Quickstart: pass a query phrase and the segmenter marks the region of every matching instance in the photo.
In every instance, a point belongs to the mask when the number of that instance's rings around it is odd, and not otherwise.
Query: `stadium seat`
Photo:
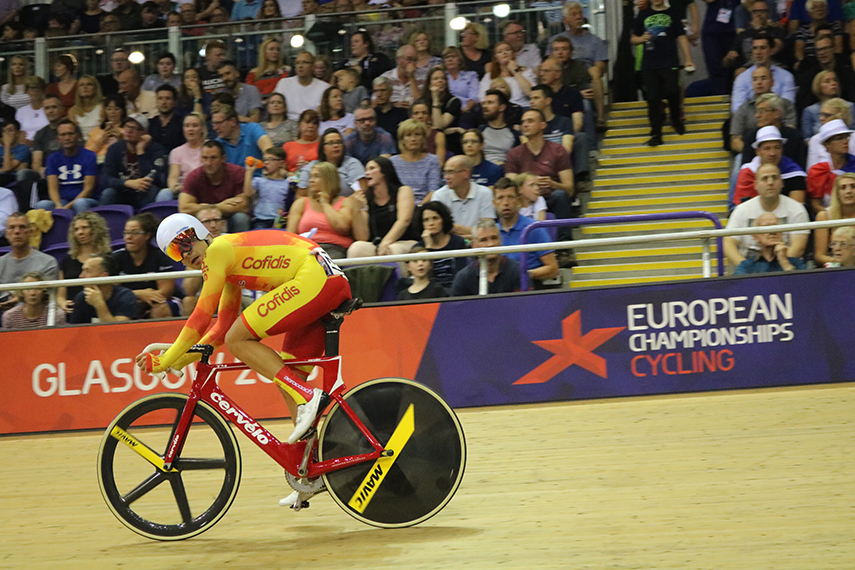
[[[53,224],[51,228],[43,234],[40,247],[43,251],[47,248],[54,245],[67,243],[68,237],[68,231],[72,220],[75,214],[72,210],[66,209],[55,209],[51,211],[53,220]]]
[[[160,221],[161,221],[170,215],[178,212],[178,200],[171,200],[173,201],[156,202],[142,207],[139,211],[140,213],[147,212],[151,213]]]
[[[91,211],[99,214],[104,218],[109,230],[111,242],[112,243],[122,239],[124,230],[125,223],[134,213],[133,209],[130,205],[114,204],[112,205],[99,206],[91,209]]]
[[[58,266],[64,259],[68,253],[69,247],[69,243],[58,243],[42,249],[42,252],[52,256],[56,259]]]

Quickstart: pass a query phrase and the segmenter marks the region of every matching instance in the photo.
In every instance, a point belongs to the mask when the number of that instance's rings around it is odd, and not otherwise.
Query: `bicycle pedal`
[[[300,437],[299,441],[303,441],[308,440],[316,435],[317,431],[317,429],[313,426],[301,437]]]
[[[310,507],[309,501],[304,501],[293,504],[290,508],[296,511],[303,510],[301,509],[308,508]]]

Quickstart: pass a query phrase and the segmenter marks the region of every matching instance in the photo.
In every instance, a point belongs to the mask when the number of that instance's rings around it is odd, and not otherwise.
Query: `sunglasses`
[[[178,262],[182,261],[184,256],[192,251],[196,239],[195,231],[189,229],[182,232],[171,241],[167,247],[165,252],[170,259]]]

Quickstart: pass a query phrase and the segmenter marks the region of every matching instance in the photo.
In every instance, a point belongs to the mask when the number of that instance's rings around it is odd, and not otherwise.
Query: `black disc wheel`
[[[358,386],[345,395],[344,400],[389,453],[376,461],[369,461],[325,474],[326,485],[333,499],[350,515],[370,525],[387,528],[405,527],[420,523],[434,515],[450,501],[462,480],[466,458],[465,435],[454,412],[437,394],[420,384],[405,379],[377,379]],[[373,452],[373,448],[340,406],[336,403],[323,424],[319,439],[320,459],[325,460]]]
[[[195,536],[210,528],[224,515],[235,499],[241,475],[241,459],[237,442],[229,424],[206,403],[196,402],[193,420],[184,443],[170,470],[163,470],[162,461],[188,398],[185,394],[157,394],[138,400],[120,413],[107,429],[101,443],[98,455],[98,477],[100,489],[109,508],[122,523],[139,535],[158,540],[180,540]]]

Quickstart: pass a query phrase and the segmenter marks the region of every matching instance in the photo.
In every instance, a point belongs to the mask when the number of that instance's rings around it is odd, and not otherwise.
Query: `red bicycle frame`
[[[288,361],[289,366],[313,365],[323,369],[324,389],[347,415],[375,450],[370,453],[331,459],[316,463],[306,449],[307,444],[314,442],[314,438],[297,442],[293,445],[281,442],[221,390],[216,381],[218,372],[245,370],[250,368],[243,363],[223,364],[211,364],[201,361],[197,363],[196,377],[192,384],[189,396],[169,445],[165,458],[164,469],[168,471],[182,449],[188,433],[197,402],[201,400],[213,407],[290,474],[301,477],[316,477],[328,472],[381,457],[384,447],[374,436],[346,403],[343,398],[346,388],[340,374],[341,356],[332,356],[299,361]],[[308,458],[307,472],[300,475],[299,470],[304,458]]]

